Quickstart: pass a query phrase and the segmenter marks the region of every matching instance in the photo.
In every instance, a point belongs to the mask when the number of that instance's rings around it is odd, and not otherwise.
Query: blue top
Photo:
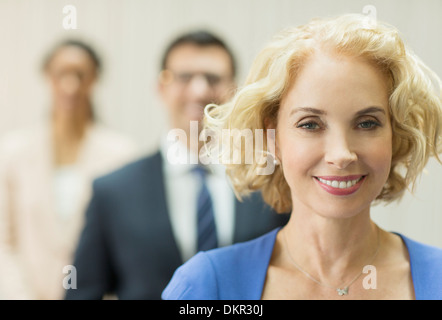
[[[198,253],[186,263],[176,270],[172,279],[162,294],[162,298],[166,300],[260,300],[277,233],[280,229],[278,228],[256,239],[226,247]],[[403,240],[409,252],[411,272],[416,300],[442,300],[442,249],[420,243],[398,234]]]

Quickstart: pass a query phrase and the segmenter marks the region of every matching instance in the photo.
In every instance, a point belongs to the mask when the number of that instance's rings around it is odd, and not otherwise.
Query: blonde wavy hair
[[[280,103],[306,59],[319,49],[332,48],[338,53],[363,57],[377,66],[389,77],[391,84],[389,103],[393,137],[392,144],[392,162],[389,176],[382,190],[376,199],[388,202],[399,199],[407,188],[413,191],[416,180],[426,165],[430,156],[434,156],[441,162],[439,155],[442,149],[441,134],[442,116],[441,79],[425,65],[405,44],[396,28],[378,21],[369,21],[367,16],[355,14],[347,14],[335,18],[315,19],[304,25],[283,30],[260,52],[254,61],[245,83],[237,92],[230,102],[220,106],[208,105],[205,110],[205,128],[221,136],[222,129],[266,129],[270,123],[275,125]],[[261,190],[264,200],[278,212],[290,212],[292,207],[290,188],[284,178],[281,166],[277,166],[271,175],[259,175],[260,161],[255,161],[251,164],[242,162],[238,164],[225,163],[230,180],[239,199],[252,191]],[[239,151],[244,159],[244,149],[242,145],[235,144],[226,151],[231,155]],[[267,142],[263,140],[261,154],[268,155]],[[226,154],[220,154],[220,159],[226,159]],[[255,149],[258,144],[254,141]]]

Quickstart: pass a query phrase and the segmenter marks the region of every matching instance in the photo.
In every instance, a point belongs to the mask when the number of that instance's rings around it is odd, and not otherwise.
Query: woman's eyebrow
[[[357,112],[356,115],[357,116],[358,116],[371,113],[382,112],[380,113],[386,114],[384,108],[379,107],[375,106],[371,106]]]
[[[298,112],[299,112],[311,113],[319,115],[324,115],[327,113],[324,110],[311,107],[301,107],[293,109],[292,109],[290,113],[290,116]]]
[[[310,113],[318,115],[325,115],[328,113],[324,110],[311,107],[297,107],[299,108],[292,109],[290,112],[290,116],[291,116],[296,113],[301,112]],[[375,113],[379,112],[385,114],[386,114],[384,108],[376,106],[372,106],[365,108],[356,112],[356,116],[358,116],[371,113]]]

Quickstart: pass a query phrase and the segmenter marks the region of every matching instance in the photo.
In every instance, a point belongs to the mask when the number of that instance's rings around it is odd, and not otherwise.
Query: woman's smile
[[[363,183],[365,179],[366,175],[350,175],[348,176],[315,176],[314,178],[317,183],[327,192],[334,195],[341,196],[349,195],[354,193],[359,190]]]

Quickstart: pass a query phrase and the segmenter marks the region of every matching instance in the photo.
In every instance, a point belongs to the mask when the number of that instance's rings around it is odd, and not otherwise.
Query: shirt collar
[[[165,169],[168,174],[173,175],[182,175],[192,171],[193,168],[198,165],[198,155],[194,152],[190,150],[182,143],[178,141],[172,141],[167,139],[167,136],[163,136],[162,140],[161,138],[160,151],[165,163]],[[213,174],[219,176],[225,177],[225,166],[218,164],[209,164],[205,166],[208,170],[208,174]]]

